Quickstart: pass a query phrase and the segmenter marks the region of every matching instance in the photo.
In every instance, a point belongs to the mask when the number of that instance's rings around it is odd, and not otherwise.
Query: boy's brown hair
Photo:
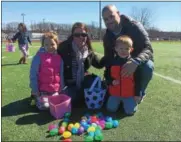
[[[44,46],[44,42],[45,38],[49,38],[54,40],[57,44],[58,46],[59,43],[58,36],[56,32],[52,31],[48,32],[46,32],[42,37],[42,48]]]
[[[116,45],[118,42],[121,43],[128,45],[131,49],[133,45],[133,43],[132,39],[128,36],[124,35],[120,36],[116,39]]]

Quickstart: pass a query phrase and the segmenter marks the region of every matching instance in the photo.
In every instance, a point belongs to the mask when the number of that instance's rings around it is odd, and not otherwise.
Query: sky
[[[91,1],[93,2],[47,2],[43,1],[37,2],[6,2],[2,2],[1,12],[2,12],[1,16],[3,24],[10,22],[23,22],[23,17],[20,15],[23,13],[25,14],[24,19],[26,25],[30,25],[32,23],[36,23],[45,21],[46,22],[52,22],[64,24],[72,24],[78,21],[88,24],[91,24],[93,21],[99,27],[99,2]],[[126,15],[131,16],[131,12],[134,6],[136,9],[147,8],[151,9],[152,14],[151,25],[163,31],[181,31],[181,2],[155,2],[157,1],[151,2],[123,2],[101,2],[101,9],[106,5],[111,4],[115,4],[121,14],[125,14]],[[104,22],[102,20],[102,27],[105,28]]]

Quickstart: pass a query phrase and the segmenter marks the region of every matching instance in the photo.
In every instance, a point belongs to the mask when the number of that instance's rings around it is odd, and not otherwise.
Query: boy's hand
[[[137,104],[140,103],[140,102],[142,98],[141,96],[134,96],[135,101]]]
[[[112,84],[115,85],[119,85],[120,83],[120,81],[118,80],[113,80]]]

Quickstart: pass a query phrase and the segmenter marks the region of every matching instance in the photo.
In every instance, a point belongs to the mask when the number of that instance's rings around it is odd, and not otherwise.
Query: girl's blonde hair
[[[127,45],[131,48],[133,46],[133,42],[131,38],[130,37],[126,35],[121,35],[123,36],[119,36],[116,40],[116,43],[119,43],[117,42],[122,43]]]
[[[44,46],[44,42],[45,38],[49,38],[54,40],[57,44],[58,45],[59,44],[58,35],[56,32],[52,31],[44,33],[44,35],[42,37],[42,48]]]

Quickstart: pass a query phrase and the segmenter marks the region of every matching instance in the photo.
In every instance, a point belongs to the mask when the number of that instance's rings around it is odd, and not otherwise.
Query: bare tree
[[[145,28],[149,28],[151,26],[151,22],[153,17],[153,11],[151,9],[147,8],[143,8],[139,9],[135,7],[133,7],[131,13],[132,18],[136,20],[137,21],[141,22]]]

